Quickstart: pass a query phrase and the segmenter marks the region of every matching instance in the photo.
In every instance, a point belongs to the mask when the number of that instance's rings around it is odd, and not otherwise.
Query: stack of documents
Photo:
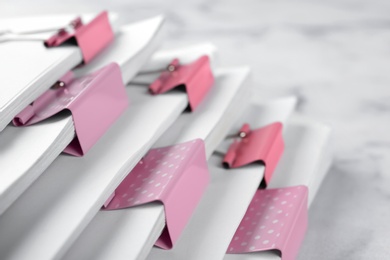
[[[270,217],[252,213],[254,203],[264,194],[291,189],[307,190],[307,200],[300,201],[299,221],[285,226],[304,236],[307,212],[330,165],[329,127],[295,113],[296,98],[292,96],[259,101],[251,99],[250,67],[225,68],[218,61],[218,47],[208,42],[167,49],[162,48],[164,17],[158,16],[125,25],[119,25],[117,14],[102,13],[78,16],[69,15],[0,20],[0,69],[5,72],[0,79],[0,259],[239,259],[295,259],[301,240],[287,240],[280,249],[276,243],[263,248],[247,245],[275,231],[254,229],[258,224]],[[246,230],[247,240],[242,240],[242,229],[248,228],[247,220],[254,216],[253,229]],[[79,143],[82,151],[79,155],[69,152],[68,147]],[[97,51],[95,41],[108,42]],[[99,78],[101,71],[116,71],[120,74],[105,74]],[[96,134],[104,123],[110,122],[96,138]],[[46,111],[59,110],[46,118]],[[112,95],[117,87],[121,97]],[[120,111],[113,115],[116,107],[122,106]],[[84,151],[83,142],[91,142]],[[33,121],[38,116],[44,119]]]

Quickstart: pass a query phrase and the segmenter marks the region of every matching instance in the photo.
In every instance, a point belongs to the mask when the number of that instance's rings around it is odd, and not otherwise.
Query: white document
[[[43,39],[47,39],[53,32],[37,34],[36,36],[41,40],[15,41],[16,40],[3,41],[9,34],[0,35],[0,97],[0,130],[1,132],[17,113],[18,113],[54,84],[57,80],[67,72],[82,62],[82,55],[80,49],[76,46],[64,46],[52,48],[46,48],[43,43]],[[23,32],[33,31],[52,28],[57,29],[68,25],[77,15],[59,15],[57,16],[49,16],[6,19],[0,20],[0,31]],[[83,15],[82,18],[85,21],[92,19],[93,15]],[[113,25],[116,19],[116,15],[110,15],[110,20]]]
[[[38,124],[26,127],[19,127],[7,126],[3,132],[0,132],[0,174],[0,215],[4,212],[31,183],[39,177],[39,176],[64,149],[74,137],[74,128],[72,119],[70,115],[48,120]],[[87,68],[92,67],[96,69],[111,62],[116,62],[121,68],[123,75],[126,75],[126,83],[131,79],[151,55],[160,41],[160,31],[163,21],[162,15],[156,17],[124,26],[118,31],[118,37],[112,45],[108,47],[100,57],[81,69],[76,70],[76,74],[81,75],[90,72]],[[122,53],[120,57],[117,52]],[[129,98],[133,101],[133,96]]]

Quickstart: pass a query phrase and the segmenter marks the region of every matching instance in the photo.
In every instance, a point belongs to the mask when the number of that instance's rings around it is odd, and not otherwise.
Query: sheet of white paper
[[[306,185],[309,189],[309,204],[312,202],[327,171],[331,162],[331,150],[329,142],[331,131],[330,127],[320,122],[297,115],[294,115],[291,120],[291,124],[287,125],[286,147],[281,160],[284,163],[277,167],[274,175],[269,185],[269,188],[274,188],[298,185]]]
[[[245,213],[248,206],[263,177],[264,167],[260,165],[251,165],[247,167],[235,169],[223,169],[221,163],[222,159],[220,155],[213,155],[209,161],[209,167],[211,174],[211,182],[206,192],[194,214],[179,240],[172,250],[164,250],[157,248],[153,248],[147,259],[222,259],[225,253],[231,238]],[[287,98],[276,101],[278,105],[274,102],[248,107],[247,112],[234,124],[234,128],[240,129],[242,119],[249,123],[255,127],[260,127],[273,122],[277,121],[285,123],[288,116],[294,108],[295,104],[295,98]],[[257,111],[251,115],[250,111]]]
[[[84,231],[65,256],[65,259],[144,259],[161,233],[165,225],[164,216],[164,209],[162,205],[157,203],[152,205],[147,205],[116,211],[100,211]],[[244,101],[249,89],[245,81],[249,71],[246,67],[241,69],[224,69],[215,71],[216,82],[206,99],[202,103],[193,113],[182,114],[179,118],[159,139],[154,146],[159,147],[187,141],[199,138],[204,139],[209,155],[229,129],[239,114],[233,115],[230,111],[237,111]],[[214,133],[218,133],[217,140],[212,140]],[[122,230],[122,225],[126,232]],[[107,227],[116,227],[111,229]]]
[[[31,183],[39,177],[39,176],[64,149],[74,137],[74,130],[72,117],[66,114],[26,128],[19,128],[8,126],[0,135],[0,215],[4,212]]]
[[[144,259],[147,255],[157,239],[155,232],[160,232],[165,225],[165,219],[163,207],[160,203],[151,203],[135,207],[130,210],[123,210],[118,215],[118,211],[99,211],[99,212],[66,254],[62,259],[84,259],[82,260],[92,259],[96,260],[101,259],[129,260],[134,259]]]
[[[0,157],[0,200],[0,216],[15,200],[50,164],[69,143],[73,139],[74,133],[73,121],[70,116],[60,121],[52,120],[33,126],[18,128],[8,126],[4,131],[0,133],[0,154],[5,155]],[[89,67],[97,68],[101,67],[111,62],[116,62],[121,68],[122,73],[127,75],[127,83],[130,79],[129,76],[133,76],[137,72],[150,56],[160,40],[157,36],[163,22],[163,17],[157,15],[157,17],[123,26],[118,33],[120,37],[95,60],[81,69],[76,70],[77,74],[80,76],[90,72]],[[130,101],[134,98],[130,96]],[[17,167],[15,162],[18,162]]]
[[[78,48],[73,46],[61,47],[48,49],[43,46],[42,42],[29,42],[10,42],[0,43],[0,71],[2,71],[0,79],[1,92],[0,99],[0,130],[3,130],[13,117],[40,95],[52,85],[69,70],[81,62],[81,54]]]

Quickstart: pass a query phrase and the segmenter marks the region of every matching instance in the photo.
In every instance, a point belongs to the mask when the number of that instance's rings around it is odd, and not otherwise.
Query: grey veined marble
[[[166,45],[206,40],[214,42],[220,49],[219,63],[226,65],[238,65],[247,64],[252,67],[256,98],[295,93],[300,98],[299,107],[300,112],[328,123],[333,127],[333,145],[335,153],[334,163],[310,211],[310,225],[299,259],[390,259],[390,1],[384,0],[279,1],[243,0],[213,1],[209,0],[197,1],[171,0],[135,1],[116,0],[112,1],[78,0],[61,1],[45,0],[28,1],[24,0],[2,0],[0,4],[0,16],[10,16],[24,14],[98,10],[107,8],[126,15],[124,20],[130,20],[163,12],[168,16],[169,39]]]

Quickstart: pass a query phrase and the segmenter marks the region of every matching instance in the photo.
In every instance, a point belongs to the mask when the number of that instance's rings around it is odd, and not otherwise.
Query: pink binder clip
[[[265,165],[265,172],[263,182],[261,183],[261,187],[266,187],[269,182],[276,167],[280,159],[284,149],[284,143],[282,133],[282,123],[274,123],[258,129],[251,130],[248,124],[244,124],[239,133],[238,138],[231,145],[223,160],[224,166],[228,168],[238,168],[253,163],[259,162]]]
[[[201,139],[197,139],[188,142],[172,146],[150,150],[148,153],[125,178],[105,204],[102,209],[111,210],[127,208],[156,201],[160,202],[164,205],[166,218],[166,227],[155,245],[164,249],[169,249],[173,247],[193,213],[203,194],[209,182],[209,175],[204,143]]]
[[[308,190],[306,186],[294,186],[284,188],[264,190],[258,190],[251,202],[227,250],[227,254],[252,253],[262,251],[276,250],[281,256],[282,260],[295,260],[307,229],[307,224],[308,214],[307,210],[308,206]]]
[[[55,47],[63,44],[64,43],[69,43],[76,44],[80,49],[82,53],[83,57],[83,62],[88,63],[92,59],[104,48],[114,39],[114,34],[109,21],[108,14],[106,10],[98,15],[90,22],[84,25],[79,17],[73,20],[70,25],[65,28],[60,29],[57,33],[45,41],[45,45],[48,47]]]
[[[120,67],[116,63],[111,63],[103,68],[86,76],[78,78],[73,78],[72,72],[68,73],[50,89],[43,94],[35,101],[19,113],[13,120],[14,125],[19,126],[25,126],[40,122],[65,110],[70,110],[74,123],[76,135],[74,139],[64,151],[65,152],[77,156],[82,156],[92,147],[109,128],[124,111],[128,106],[128,101],[124,85],[122,79]]]
[[[193,112],[207,94],[214,82],[214,77],[211,70],[209,57],[205,55],[195,61],[189,64],[183,65],[180,64],[178,59],[175,59],[168,65],[167,70],[162,73],[159,78],[154,81],[149,87],[150,92],[153,94],[159,94],[164,93],[172,89],[180,86],[184,86],[189,99],[189,107]]]

